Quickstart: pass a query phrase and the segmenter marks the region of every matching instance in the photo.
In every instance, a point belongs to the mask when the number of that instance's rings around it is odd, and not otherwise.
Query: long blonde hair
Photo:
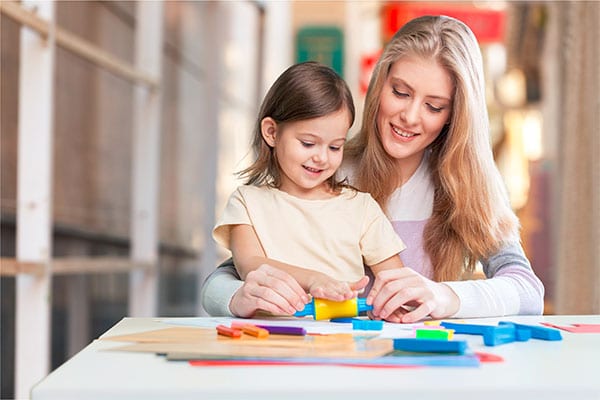
[[[395,161],[384,149],[376,123],[381,92],[393,62],[407,56],[417,56],[435,61],[451,75],[455,87],[451,119],[430,147],[429,166],[435,190],[432,215],[424,230],[424,248],[432,263],[435,281],[445,281],[467,277],[473,271],[477,261],[498,251],[505,243],[519,239],[519,223],[509,204],[504,184],[494,161],[491,149],[481,53],[474,34],[464,23],[446,16],[424,16],[410,21],[399,30],[387,45],[374,70],[367,93],[361,129],[346,146],[346,160],[356,167],[354,186],[371,194],[384,210],[392,193],[401,184]]]

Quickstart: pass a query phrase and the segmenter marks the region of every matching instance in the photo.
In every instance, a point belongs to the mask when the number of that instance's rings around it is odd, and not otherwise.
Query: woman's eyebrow
[[[397,77],[391,77],[390,79],[393,85],[394,84],[400,84],[405,86],[410,90],[414,92],[415,90],[412,86],[402,79]],[[426,95],[425,97],[433,99],[445,101],[449,102],[453,101],[451,99],[445,96],[431,95]]]

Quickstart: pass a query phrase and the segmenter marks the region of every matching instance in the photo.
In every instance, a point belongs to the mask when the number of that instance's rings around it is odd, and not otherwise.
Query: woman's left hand
[[[374,283],[367,297],[367,304],[372,304],[374,309],[370,312],[372,317],[392,322],[412,323],[430,316],[435,319],[446,318],[455,314],[459,310],[460,300],[451,288],[443,283],[434,282],[422,276],[410,268],[404,268],[385,270],[376,275]]]

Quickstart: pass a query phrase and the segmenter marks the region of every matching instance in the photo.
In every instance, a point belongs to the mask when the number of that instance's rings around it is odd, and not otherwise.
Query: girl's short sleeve
[[[233,192],[228,201],[221,217],[218,221],[213,230],[212,235],[216,242],[228,249],[230,249],[230,234],[232,226],[243,224],[252,225],[248,212],[246,200],[240,187]]]
[[[407,247],[396,233],[391,223],[380,207],[370,195],[367,195],[365,203],[365,211],[363,229],[360,246],[365,264],[370,266],[383,261],[390,257],[399,253]]]

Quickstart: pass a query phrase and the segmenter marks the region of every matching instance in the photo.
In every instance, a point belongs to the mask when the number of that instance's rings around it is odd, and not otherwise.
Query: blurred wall
[[[216,252],[210,233],[217,212],[234,183],[232,174],[247,151],[252,124],[257,109],[261,82],[261,57],[264,10],[258,2],[247,1],[225,2],[167,1],[164,5],[164,32],[161,91],[162,97],[159,203],[160,271],[158,316],[194,316],[201,312],[197,299],[200,284],[217,263]],[[59,47],[56,55],[53,194],[53,256],[128,256],[130,227],[133,84]],[[56,367],[127,314],[128,273],[100,273],[54,276],[52,284],[52,368]],[[19,43],[20,26],[3,14],[1,24],[1,108],[1,173],[2,257],[15,257],[16,168],[18,121]],[[70,1],[55,3],[58,26],[96,45],[123,61],[133,63],[136,1]],[[15,286],[13,277],[2,276],[2,399],[13,396]],[[226,177],[216,186],[217,175]]]

